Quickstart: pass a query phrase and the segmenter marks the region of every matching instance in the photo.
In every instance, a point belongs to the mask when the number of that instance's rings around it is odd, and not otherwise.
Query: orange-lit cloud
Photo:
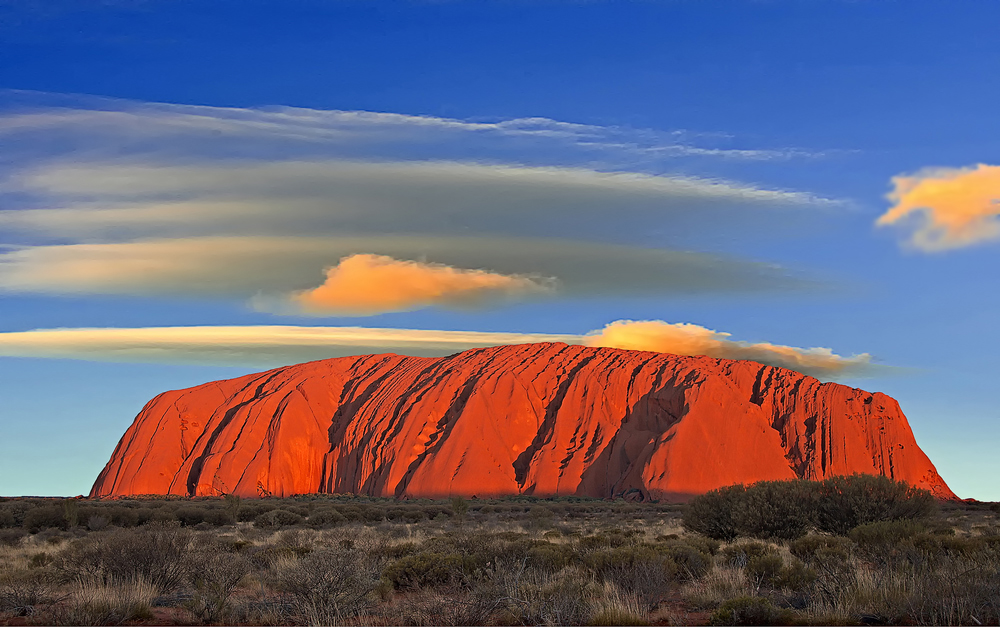
[[[752,343],[729,340],[731,334],[716,331],[692,324],[657,321],[633,321],[624,320],[611,323],[603,329],[584,336],[584,343],[588,345],[671,353],[683,355],[702,355],[717,358],[755,361],[769,365],[787,368],[810,375],[825,377],[840,375],[859,374],[870,367],[870,355],[862,354],[847,358],[834,354],[829,348],[810,348],[806,349],[768,343]]]
[[[553,290],[552,282],[524,276],[499,274],[483,270],[463,269],[441,264],[401,260],[382,255],[357,254],[343,258],[338,265],[327,270],[324,284],[314,289],[299,292],[291,296],[291,301],[307,314],[322,315],[361,316],[416,309],[431,306],[470,307],[498,300],[511,299]]]
[[[919,250],[933,252],[964,247],[988,241],[1000,239],[1000,166],[980,164],[967,168],[943,168],[927,169],[911,176],[897,176],[892,179],[895,189],[887,196],[895,205],[877,220],[878,226],[899,225],[913,229],[908,243]]]
[[[806,349],[763,343],[752,344],[730,340],[730,335],[691,324],[671,324],[660,321],[617,321],[587,335],[565,334],[482,332],[354,327],[248,326],[41,329],[32,331],[0,333],[0,357],[64,358],[98,361],[234,365],[245,367],[268,367],[341,356],[391,352],[421,356],[442,356],[472,348],[509,344],[555,342],[747,360],[783,367],[826,379],[869,374],[882,367],[872,365],[868,354],[842,357],[825,348]]]

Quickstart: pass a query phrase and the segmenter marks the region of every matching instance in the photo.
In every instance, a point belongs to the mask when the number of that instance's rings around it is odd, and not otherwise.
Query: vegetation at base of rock
[[[0,498],[0,624],[353,624],[578,625],[709,624],[997,624],[1000,620],[1000,508],[989,504],[946,502],[935,511],[923,510],[882,490],[887,501],[846,520],[865,521],[843,533],[830,533],[814,522],[803,535],[785,538],[776,530],[773,511],[751,503],[752,525],[725,541],[684,529],[690,506],[576,498],[411,501],[345,496],[304,496],[284,499],[158,498],[106,500]],[[778,498],[803,488],[771,484],[760,493]],[[919,512],[871,522],[871,512]],[[739,486],[727,494],[745,494],[755,488]]]
[[[843,535],[860,526],[869,524],[925,520],[935,512],[936,501],[931,493],[882,476],[856,474],[849,476],[835,476],[822,481],[794,480],[758,482],[748,486],[738,485],[717,489],[694,498],[685,508],[683,522],[685,529],[720,540],[730,541],[739,536],[771,540],[789,540],[804,536],[811,530]]]

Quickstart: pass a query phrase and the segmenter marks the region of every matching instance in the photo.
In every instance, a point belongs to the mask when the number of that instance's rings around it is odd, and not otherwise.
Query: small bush
[[[304,521],[304,517],[294,512],[283,509],[274,509],[259,515],[254,520],[254,526],[261,528],[275,528],[300,524]]]
[[[758,597],[740,597],[725,602],[711,615],[709,624],[714,625],[790,625],[794,620],[794,614],[789,610],[778,608],[769,599]]]
[[[315,510],[307,519],[307,523],[314,528],[325,528],[337,526],[345,523],[347,520],[342,514],[335,509],[331,508]]]
[[[775,584],[780,578],[785,569],[783,559],[776,553],[771,554],[754,556],[749,560],[744,570],[748,578],[758,590],[762,588],[770,588],[779,587]]]
[[[266,501],[249,501],[241,504],[237,516],[238,522],[253,522],[259,515],[277,508],[276,504]]]
[[[789,481],[762,481],[749,486],[744,493],[734,500],[733,522],[740,535],[763,539],[782,539],[789,540],[803,536],[813,527],[816,507],[815,484],[808,481],[793,480]]]
[[[628,591],[636,595],[648,610],[655,609],[669,592],[678,576],[678,566],[672,559],[661,551],[649,546],[631,546],[607,549],[594,552],[586,557],[586,562],[603,581],[615,584],[619,589]]]
[[[796,557],[808,564],[819,558],[826,558],[834,556],[844,560],[848,559],[851,547],[851,542],[841,537],[816,535],[809,535],[789,543],[789,551]]]
[[[52,588],[47,577],[34,575],[15,577],[12,572],[0,578],[0,612],[11,612],[15,615],[22,616],[31,616],[35,611],[37,605],[52,603]]]
[[[23,521],[23,525],[30,533],[34,534],[44,529],[54,528],[63,529],[68,528],[62,505],[50,505],[37,507],[30,510],[25,514]]]
[[[677,540],[659,546],[658,550],[664,553],[676,564],[679,578],[688,581],[699,579],[712,567],[712,553],[703,549],[718,549],[717,543],[712,546],[711,541],[707,544],[696,538],[692,542]]]
[[[756,558],[775,554],[777,550],[773,546],[759,542],[745,542],[737,544],[729,545],[722,549],[721,554],[725,562],[733,566],[744,568],[748,565],[750,561]]]
[[[109,580],[108,581],[84,580],[79,583],[79,587],[66,605],[56,609],[53,614],[51,624],[60,625],[120,625],[133,621],[147,620],[153,618],[151,603],[156,594],[156,587],[141,579],[123,581]]]
[[[576,554],[571,546],[545,543],[536,546],[528,550],[527,555],[528,564],[547,572],[557,572],[562,569],[571,564]]]
[[[926,518],[935,511],[936,503],[930,492],[912,487],[905,483],[881,476],[857,474],[849,476],[832,477],[819,483],[817,499],[817,524],[820,530],[845,536],[856,527],[882,521],[919,520]]]
[[[292,596],[298,614],[304,617],[308,625],[321,625],[338,624],[342,619],[359,615],[375,602],[374,594],[379,586],[379,567],[359,551],[349,550],[315,552],[301,559],[293,566],[282,572],[279,578],[280,588]]]
[[[72,577],[98,581],[109,586],[114,583],[143,581],[148,583],[161,593],[167,593],[178,587],[188,576],[193,566],[190,553],[191,536],[189,532],[175,527],[151,526],[136,529],[118,530],[111,533],[95,534],[66,552],[61,557],[60,570]]]
[[[252,566],[249,561],[238,556],[219,554],[207,556],[199,562],[191,580],[197,593],[186,606],[203,622],[211,624],[228,617],[231,610],[230,599],[241,581],[251,572]]]
[[[889,520],[870,523],[856,527],[850,531],[849,536],[852,541],[861,546],[887,544],[896,544],[904,540],[911,538],[924,530],[924,525],[920,522],[909,520]]]
[[[746,487],[742,485],[735,485],[710,491],[691,500],[683,510],[682,523],[685,529],[717,540],[730,541],[736,538],[741,532],[734,517],[735,512],[741,499],[745,496]]]
[[[107,527],[110,522],[110,519],[104,516],[95,514],[88,517],[86,521],[86,526],[89,531],[100,531]]]
[[[3,509],[0,509],[0,529],[5,529],[19,526],[13,513],[4,507]]]
[[[0,546],[16,546],[20,544],[22,540],[29,533],[25,530],[20,528],[14,528],[12,529],[0,529]]]
[[[772,585],[777,589],[781,589],[788,590],[794,593],[801,593],[807,591],[817,579],[818,575],[816,571],[808,567],[802,562],[794,558],[792,563],[784,567],[772,581]]]
[[[390,564],[384,571],[383,576],[397,589],[410,589],[458,584],[464,579],[463,560],[462,556],[456,552],[447,554],[430,552],[423,552],[403,557]]]

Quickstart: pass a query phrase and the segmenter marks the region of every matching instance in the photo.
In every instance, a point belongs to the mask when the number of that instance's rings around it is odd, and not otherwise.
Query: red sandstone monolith
[[[442,359],[387,354],[340,358],[306,363],[161,394],[148,403],[127,431],[91,490],[91,496],[148,494],[278,496],[306,493],[345,493],[400,497],[493,496],[523,494],[682,500],[723,485],[799,477],[810,479],[853,473],[885,475],[931,491],[940,498],[956,498],[917,443],[895,399],[754,362],[544,343],[468,350]]]

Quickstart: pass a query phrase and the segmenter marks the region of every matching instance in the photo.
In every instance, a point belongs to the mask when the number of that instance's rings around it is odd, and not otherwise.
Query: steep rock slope
[[[727,484],[799,477],[814,479],[858,472],[890,476],[930,490],[943,499],[955,497],[915,441],[906,419],[894,399],[753,362],[557,344],[531,344],[470,350],[442,359],[385,354],[322,360],[161,394],[148,403],[129,428],[92,489],[91,496],[146,494],[277,496],[304,493],[354,493],[396,497],[489,496],[516,494],[682,499]]]

